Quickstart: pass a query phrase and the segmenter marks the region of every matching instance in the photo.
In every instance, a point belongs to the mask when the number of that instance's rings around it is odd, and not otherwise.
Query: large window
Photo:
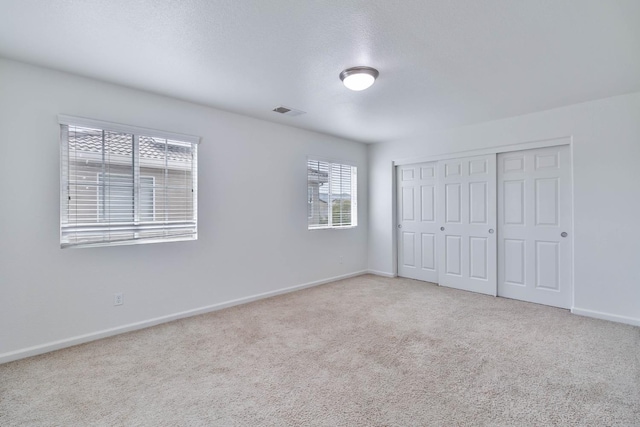
[[[61,138],[61,247],[78,246],[97,246],[197,239],[197,137],[188,136],[70,117],[60,116]]]
[[[308,229],[356,227],[357,223],[357,167],[349,165],[309,159],[307,163],[308,199],[307,205],[308,213]]]

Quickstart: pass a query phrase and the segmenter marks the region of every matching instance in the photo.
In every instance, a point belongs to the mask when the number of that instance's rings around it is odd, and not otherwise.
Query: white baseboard
[[[394,278],[397,276],[392,273],[385,272],[381,271],[373,270],[367,270],[366,273],[385,277]]]
[[[237,299],[181,312],[121,326],[81,335],[27,348],[0,354],[0,364],[42,354],[61,349],[132,331],[146,328],[171,321],[207,313],[242,304],[316,286],[369,273],[367,270],[355,272],[315,281]]]
[[[575,307],[571,309],[571,313],[578,315],[589,317],[621,323],[627,324],[635,326],[640,326],[640,319],[631,317],[623,316],[607,313],[585,309],[577,308]]]

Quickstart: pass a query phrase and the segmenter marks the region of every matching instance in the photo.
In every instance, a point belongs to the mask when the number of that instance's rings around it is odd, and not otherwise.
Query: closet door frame
[[[568,145],[572,164],[571,173],[572,212],[576,212],[573,199],[575,192],[573,187],[575,181],[573,177],[573,141],[571,136],[565,136],[551,139],[496,146],[475,150],[453,152],[441,155],[399,159],[392,161],[392,222],[391,227],[393,243],[392,260],[393,270],[392,277],[398,277],[398,249],[397,245],[398,239],[397,216],[397,195],[396,190],[397,186],[396,172],[397,166],[446,160],[458,158],[493,154],[497,155],[503,153],[540,148]],[[573,260],[571,261],[571,308],[574,304],[574,292],[575,294],[574,280],[575,274]],[[575,260],[574,235],[574,227],[575,221],[572,221],[572,225],[569,234],[570,242]]]

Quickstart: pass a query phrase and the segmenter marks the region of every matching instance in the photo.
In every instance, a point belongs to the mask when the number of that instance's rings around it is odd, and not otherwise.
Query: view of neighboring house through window
[[[61,246],[88,246],[153,242],[197,239],[197,137],[168,138],[161,132],[91,121],[90,126],[84,124],[85,119],[77,119],[81,124],[74,124],[74,118],[61,119]]]
[[[353,227],[357,225],[357,167],[349,165],[309,159],[307,163],[308,197],[307,207],[308,211],[308,229]]]
[[[130,176],[117,174],[107,174],[99,173],[97,184],[98,193],[97,202],[98,217],[100,221],[105,221],[109,220],[118,221],[134,221],[135,217],[134,212],[134,206],[130,181]],[[153,221],[155,217],[155,177],[151,176],[140,176],[139,201],[139,221]],[[103,193],[108,186],[108,195]]]

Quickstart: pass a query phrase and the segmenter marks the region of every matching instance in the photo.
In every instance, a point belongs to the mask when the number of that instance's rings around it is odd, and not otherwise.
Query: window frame
[[[80,117],[64,115],[58,115],[58,124],[60,128],[60,135],[59,144],[61,156],[60,161],[60,248],[78,248],[129,245],[181,241],[198,240],[198,205],[197,201],[198,189],[198,160],[197,149],[201,138],[197,136],[127,125]],[[131,134],[133,138],[133,150],[132,154],[134,179],[134,220],[123,222],[133,229],[139,225],[141,230],[134,230],[135,238],[131,239],[77,243],[65,242],[63,230],[71,227],[68,221],[69,205],[64,203],[69,200],[69,177],[63,167],[68,166],[69,158],[68,135],[64,135],[63,126],[71,127],[79,127],[100,129],[104,132],[111,132]],[[187,221],[164,221],[157,219],[155,177],[144,175],[144,177],[153,179],[152,191],[153,195],[153,221],[145,220],[141,221],[139,217],[140,207],[139,185],[141,180],[139,142],[141,136],[162,139],[176,143],[191,145],[192,153],[191,169],[192,197],[192,218]],[[168,235],[164,236],[156,236],[138,239],[138,233],[145,230],[158,229],[170,229],[177,223],[187,224],[193,222],[193,233],[187,236]],[[115,222],[100,224],[99,211],[96,216],[97,226],[107,229],[111,226],[119,224]],[[99,204],[99,189],[95,189]],[[165,174],[168,170],[165,159]]]
[[[320,225],[312,226],[309,221],[313,216],[307,218],[307,231],[326,230],[343,230],[357,228],[358,224],[358,205],[357,201],[358,197],[357,173],[358,167],[356,163],[343,160],[330,159],[320,156],[313,156],[309,155],[306,160],[307,170],[307,205],[310,201],[309,194],[309,162],[318,162],[327,163],[329,167],[328,172],[328,182],[331,187],[331,175],[333,166],[344,167],[350,167],[352,176],[350,200],[351,206],[351,224],[347,225],[333,225],[333,209],[331,203],[333,193],[330,188],[328,194],[328,202],[327,225]],[[308,206],[306,211],[309,211]]]

